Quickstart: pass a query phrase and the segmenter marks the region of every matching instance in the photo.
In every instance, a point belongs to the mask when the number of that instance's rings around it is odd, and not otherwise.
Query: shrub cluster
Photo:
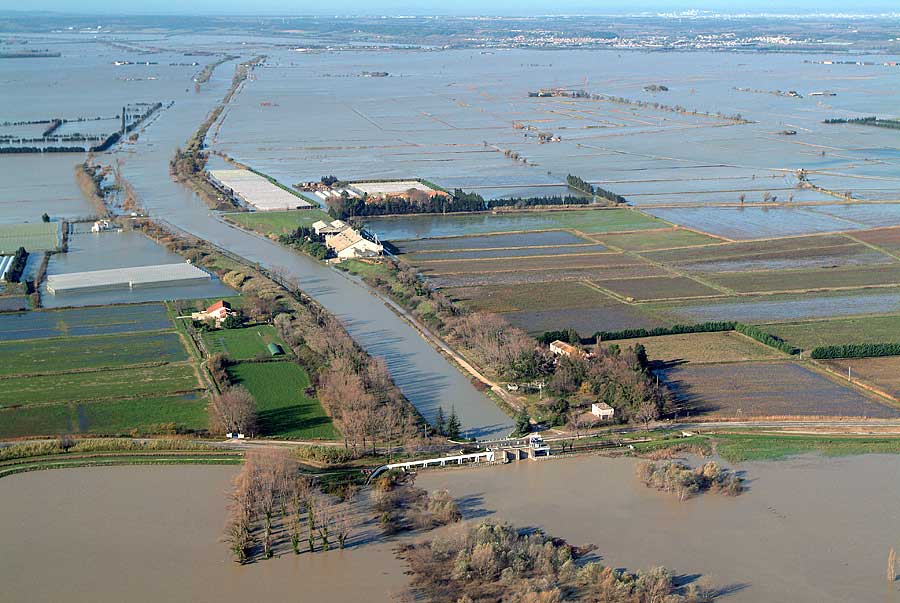
[[[638,478],[646,485],[663,491],[675,493],[681,501],[699,493],[711,490],[732,496],[740,494],[744,490],[743,479],[730,470],[721,468],[712,460],[695,469],[679,462],[667,462],[660,464],[649,462],[641,463],[636,469]]]
[[[711,599],[694,584],[681,588],[675,585],[672,572],[664,568],[633,573],[604,566],[595,561],[579,562],[580,558],[595,547],[573,547],[561,539],[550,537],[539,530],[522,531],[510,525],[485,522],[479,525],[463,526],[445,531],[428,542],[408,545],[400,549],[400,554],[409,563],[414,592],[435,603],[486,603],[490,602],[557,603],[564,601],[589,601],[597,603],[650,603],[655,601],[670,603],[695,603]]]
[[[859,358],[890,356],[900,355],[900,343],[870,343],[866,344],[849,344],[818,347],[812,350],[811,355],[813,359]]]
[[[350,450],[341,447],[314,445],[296,447],[296,455],[299,459],[318,462],[333,465],[338,465],[347,463],[353,460],[354,456]]]

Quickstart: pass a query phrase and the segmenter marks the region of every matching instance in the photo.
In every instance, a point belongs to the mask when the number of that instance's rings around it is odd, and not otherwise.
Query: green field
[[[197,390],[200,386],[194,367],[189,362],[155,366],[131,367],[111,370],[59,373],[36,376],[15,377],[0,379],[0,407],[33,404],[136,397]]]
[[[878,437],[832,436],[823,437],[811,436],[741,434],[721,434],[715,436],[717,451],[722,457],[730,462],[739,462],[751,460],[776,460],[800,454],[817,453],[829,456],[842,456],[873,453],[900,453],[900,438]]]
[[[273,325],[258,325],[239,329],[222,329],[204,332],[202,338],[210,354],[222,353],[234,360],[247,360],[259,357],[271,357],[266,345],[270,343],[275,343],[281,346],[285,353],[289,354],[289,347],[277,335]]]
[[[33,223],[9,224],[0,224],[0,254],[12,254],[20,247],[25,247],[28,252],[52,250],[56,249],[59,243],[58,239],[59,223],[52,223],[37,222]]]
[[[617,340],[608,342],[609,345],[617,345],[623,348],[640,344],[644,346],[650,361],[672,362],[677,361],[695,363],[717,363],[786,358],[785,354],[733,331],[725,332],[693,333]]]
[[[764,331],[778,337],[803,350],[810,350],[819,346],[835,345],[855,343],[883,343],[900,341],[900,314],[891,316],[880,316],[770,324],[760,326]]]
[[[253,395],[257,402],[260,432],[265,436],[311,439],[337,439],[339,434],[317,400],[306,395],[305,391],[310,385],[309,377],[305,369],[292,362],[278,362],[242,363],[229,367],[228,371],[233,383],[246,387]]]
[[[140,433],[154,433],[160,431],[159,426],[173,424],[179,430],[204,430],[207,425],[206,402],[203,398],[193,400],[178,396],[166,397],[141,398],[129,400],[75,403],[34,406],[0,410],[0,437],[17,437],[37,435],[52,435],[68,433],[79,433],[103,435],[116,435],[127,434],[134,430]]]
[[[645,251],[694,246],[708,245],[722,242],[721,240],[710,236],[683,229],[672,229],[668,230],[652,231],[635,233],[613,234],[602,235],[596,238],[606,245],[619,248],[628,251]]]
[[[122,334],[0,342],[0,376],[25,375],[85,369],[110,368],[147,363],[184,361],[189,357],[179,334],[172,332],[152,333]]]
[[[668,223],[653,217],[631,209],[612,209],[610,210],[580,210],[547,212],[543,217],[548,218],[557,228],[570,229],[589,234],[662,228],[670,226]]]
[[[313,209],[300,210],[253,212],[239,212],[224,214],[225,218],[247,228],[266,234],[286,234],[301,226],[310,227],[315,221],[324,220],[328,223],[333,219],[322,210],[311,208]]]

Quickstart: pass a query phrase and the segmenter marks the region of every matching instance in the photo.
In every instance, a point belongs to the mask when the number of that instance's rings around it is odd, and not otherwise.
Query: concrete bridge
[[[506,463],[519,460],[544,458],[550,455],[550,449],[540,436],[536,434],[520,439],[496,440],[480,444],[486,447],[482,451],[395,463],[383,465],[375,469],[368,477],[367,484],[379,475],[387,471],[395,469],[401,469],[405,471],[433,467],[443,467],[449,465],[479,464],[484,463],[494,464],[499,463]]]

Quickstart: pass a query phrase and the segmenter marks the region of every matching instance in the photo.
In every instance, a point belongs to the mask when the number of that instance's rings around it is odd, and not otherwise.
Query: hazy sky
[[[391,0],[237,0],[140,0],[136,2],[124,2],[118,0],[0,0],[0,9],[17,10],[43,10],[84,13],[127,14],[213,14],[346,15],[350,14],[373,15],[470,14],[501,15],[565,14],[596,14],[647,11],[666,11],[696,9],[726,12],[856,12],[887,12],[900,11],[900,3],[896,0],[864,0],[839,3],[835,0],[746,0],[742,1],[714,0],[679,1],[667,0],[448,0],[439,1]]]

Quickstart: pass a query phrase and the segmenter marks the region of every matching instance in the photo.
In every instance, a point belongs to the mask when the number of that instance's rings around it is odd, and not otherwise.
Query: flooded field
[[[65,336],[94,335],[170,329],[171,323],[163,304],[140,304],[124,306],[18,313],[0,314],[0,340],[5,341]]]
[[[28,473],[0,480],[0,498],[3,502],[0,579],[5,584],[4,601],[99,603],[122,601],[211,601],[236,602],[260,599],[285,600],[299,597],[336,603],[353,603],[363,598],[374,603],[385,603],[407,583],[401,563],[394,559],[391,543],[360,544],[347,550],[285,557],[242,567],[232,562],[226,544],[220,541],[225,520],[226,494],[236,470],[232,467],[149,467],[92,468]]]
[[[521,526],[537,526],[572,543],[594,543],[604,564],[632,569],[664,565],[683,576],[703,580],[729,592],[719,600],[730,603],[757,603],[763,601],[789,601],[797,603],[892,603],[900,600],[897,586],[885,584],[884,569],[889,549],[897,546],[900,517],[893,502],[900,494],[900,457],[871,455],[846,458],[801,457],[790,461],[739,464],[749,481],[749,491],[735,498],[707,494],[681,503],[669,495],[648,489],[634,477],[635,460],[592,457],[511,464],[501,468],[422,473],[416,484],[427,489],[446,488],[472,505],[470,515],[509,521]]]
[[[813,294],[790,296],[750,297],[739,301],[715,301],[691,304],[659,304],[654,306],[654,310],[672,316],[676,321],[697,322],[724,320],[734,320],[750,323],[783,321],[894,312],[900,310],[900,292],[892,289],[885,292],[874,291],[849,294]]]
[[[752,207],[735,208],[729,207],[660,208],[647,210],[653,215],[672,223],[734,240],[746,240],[854,230],[867,228],[863,224],[827,214],[814,212],[810,209],[788,207],[766,208]],[[892,224],[890,216],[885,216],[885,221],[882,225]]]
[[[449,488],[469,518],[511,522],[524,527],[539,527],[574,544],[594,543],[604,564],[631,569],[665,565],[687,580],[698,580],[730,592],[720,600],[741,603],[788,600],[800,603],[886,603],[900,600],[900,592],[884,581],[884,563],[900,526],[893,502],[900,494],[900,459],[894,456],[871,455],[846,458],[801,457],[790,461],[739,464],[749,481],[749,491],[736,498],[707,495],[681,502],[668,495],[648,489],[634,478],[634,460],[591,457],[516,463],[502,467],[421,473],[416,484],[427,489]],[[298,594],[335,603],[351,603],[360,599],[386,603],[408,583],[404,565],[393,557],[393,543],[367,542],[367,529],[357,534],[351,549],[326,553],[291,555],[242,567],[235,565],[220,538],[225,518],[225,499],[235,468],[179,466],[70,469],[23,474],[0,480],[0,492],[6,512],[0,518],[0,553],[6,561],[0,569],[9,601],[112,601],[195,600],[242,601],[251,598],[289,598]],[[77,541],[77,563],[69,545]],[[636,524],[650,537],[637,537]],[[559,495],[577,484],[574,495]]]

